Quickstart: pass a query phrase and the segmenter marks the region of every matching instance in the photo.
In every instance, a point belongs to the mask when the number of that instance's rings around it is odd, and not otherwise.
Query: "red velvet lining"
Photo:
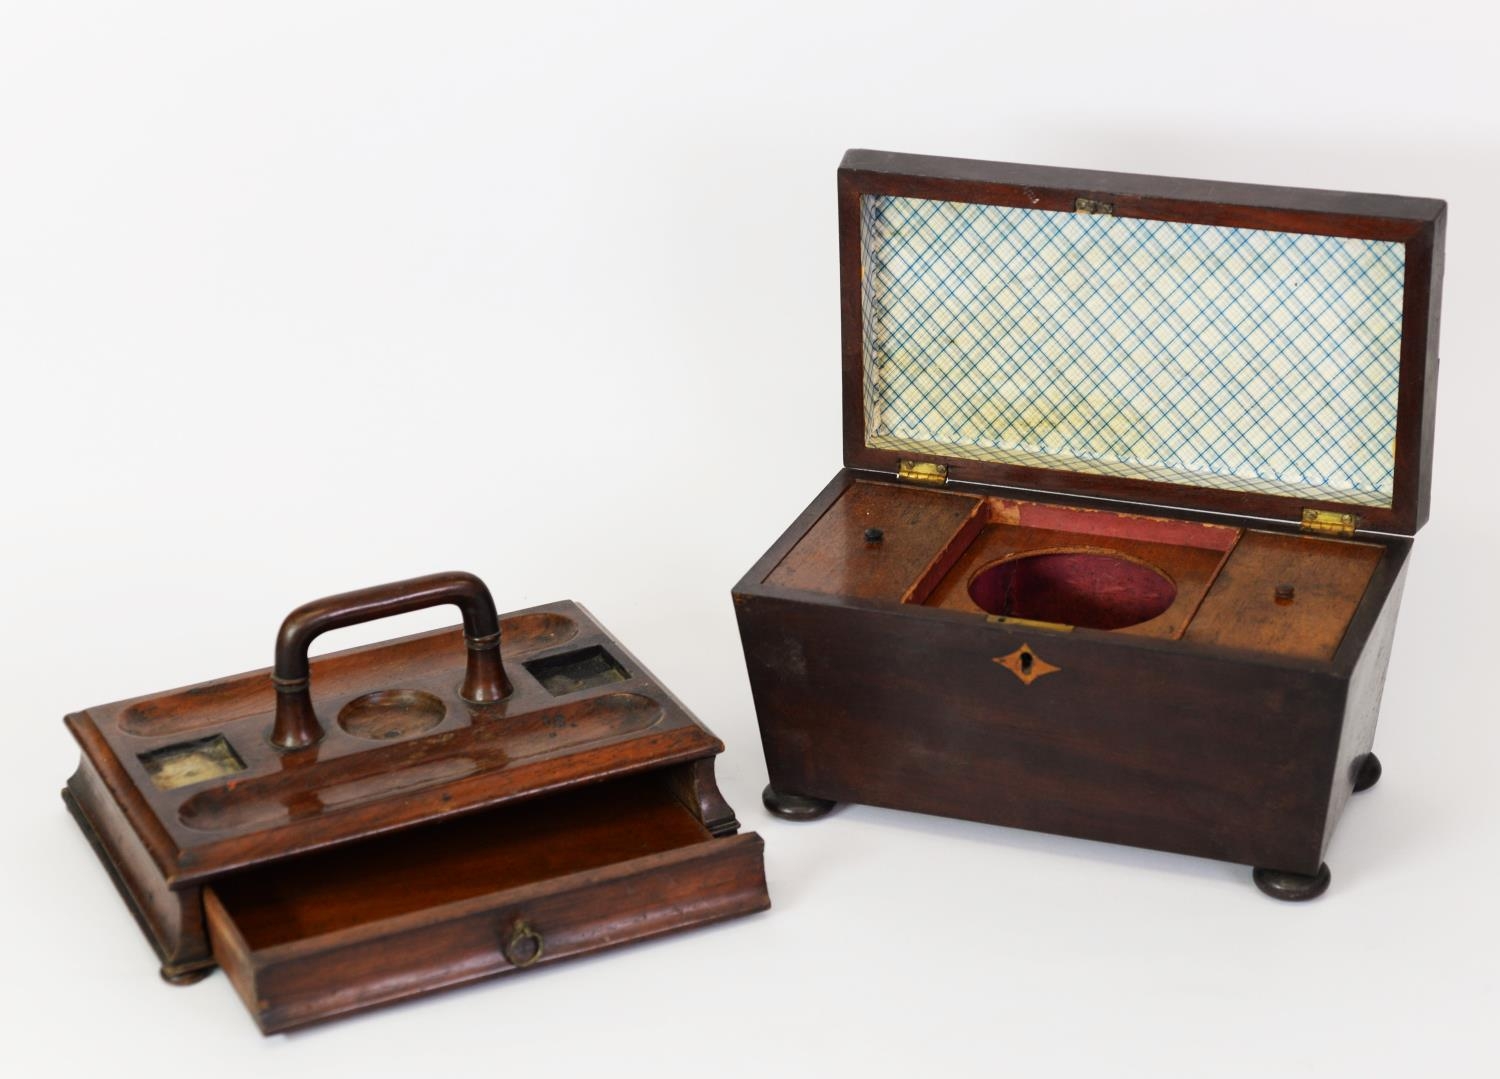
[[[1172,580],[1149,564],[1115,553],[1084,548],[1028,553],[992,564],[976,573],[969,584],[969,595],[976,605],[991,614],[1107,630],[1134,625],[1162,615],[1174,602],[1178,591]]]
[[[1237,527],[1146,516],[1113,511],[997,498],[988,499],[988,515],[991,522],[1035,528],[1216,550],[1226,552],[1232,549],[1241,531]]]

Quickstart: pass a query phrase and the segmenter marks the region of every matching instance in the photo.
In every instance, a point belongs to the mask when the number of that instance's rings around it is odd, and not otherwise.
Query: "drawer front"
[[[257,950],[250,949],[214,889],[205,889],[205,902],[214,953],[264,1032],[271,1033],[489,976],[545,964],[619,944],[768,908],[761,839],[753,833],[702,843],[353,928]]]

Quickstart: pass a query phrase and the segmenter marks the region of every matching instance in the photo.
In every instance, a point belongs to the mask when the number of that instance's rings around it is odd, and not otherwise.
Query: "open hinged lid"
[[[1317,531],[1369,530],[1413,534],[1428,516],[1445,203],[1434,200],[1161,178],[852,150],[839,171],[846,465],[853,467],[1280,519],[1300,519]]]

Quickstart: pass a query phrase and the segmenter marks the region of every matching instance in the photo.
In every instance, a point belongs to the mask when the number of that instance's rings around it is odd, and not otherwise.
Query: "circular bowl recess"
[[[443,702],[431,694],[417,690],[398,689],[373,692],[352,700],[341,709],[337,721],[346,732],[359,737],[377,740],[390,740],[424,733],[440,724],[447,710]]]
[[[1113,630],[1138,624],[1164,613],[1176,598],[1176,587],[1171,579],[1151,565],[1113,552],[1067,550],[1025,554],[985,566],[971,578],[968,589],[971,600],[989,614],[1096,629]]]

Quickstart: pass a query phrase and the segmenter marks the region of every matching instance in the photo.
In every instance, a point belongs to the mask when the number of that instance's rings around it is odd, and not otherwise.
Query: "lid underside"
[[[1409,258],[1432,259],[1430,238],[1413,252],[1397,227],[1340,229],[1314,213],[1283,212],[1274,222],[1308,229],[1245,227],[1219,204],[1205,202],[1201,220],[1179,199],[1158,219],[1136,205],[1121,213],[1071,212],[1073,199],[1037,198],[1038,188],[988,189],[930,172],[907,184],[861,174],[850,211],[857,214],[859,272],[856,322],[863,447],[883,454],[979,463],[966,477],[991,482],[1035,481],[1042,472],[1089,477],[1089,491],[1141,500],[1244,508],[1295,517],[1295,505],[1339,505],[1396,524],[1415,518],[1397,435],[1403,418],[1403,384],[1426,327],[1426,302],[1410,305],[1433,281],[1430,263],[1413,278]],[[1090,174],[1147,189],[1153,178]],[[1275,190],[1223,184],[1233,195]]]
[[[1405,244],[886,196],[863,197],[867,443],[882,448],[1371,506],[1390,506],[1393,487],[1405,261]]]

